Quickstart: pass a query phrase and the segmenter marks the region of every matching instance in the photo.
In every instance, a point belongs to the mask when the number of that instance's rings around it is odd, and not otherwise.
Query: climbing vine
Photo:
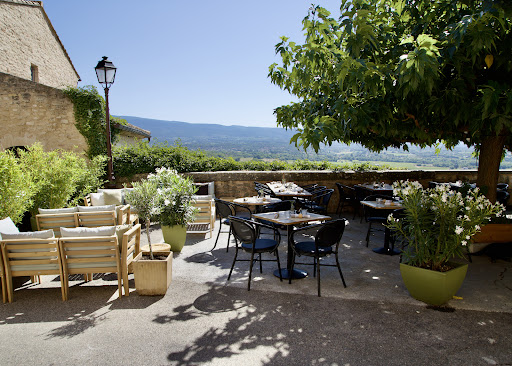
[[[97,88],[91,85],[77,88],[68,88],[63,91],[71,100],[74,104],[75,122],[76,127],[86,140],[88,146],[87,157],[92,158],[98,155],[105,155],[107,147],[105,129],[106,131],[105,120],[105,100],[98,92]],[[111,127],[111,139],[114,144],[120,131]],[[126,120],[110,116],[111,126],[113,123],[126,124]]]

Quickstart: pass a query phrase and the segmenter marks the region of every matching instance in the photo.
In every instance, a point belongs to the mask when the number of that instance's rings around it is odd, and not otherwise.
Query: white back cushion
[[[73,213],[78,211],[77,207],[71,207],[69,208],[49,209],[38,208],[40,214],[56,214],[69,213]]]
[[[7,217],[7,218],[0,220],[0,239],[2,239],[2,233],[6,233],[10,234],[19,232],[18,228],[15,225],[10,217]]]
[[[116,226],[103,226],[99,227],[95,227],[91,228],[87,227],[69,228],[60,227],[61,235],[63,238],[68,237],[83,237],[106,236],[113,236],[116,232]]]

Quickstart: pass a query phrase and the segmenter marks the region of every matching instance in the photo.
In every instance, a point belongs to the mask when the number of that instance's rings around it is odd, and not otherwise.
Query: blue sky
[[[93,85],[98,86],[94,68],[102,56],[108,56],[118,69],[115,82],[110,92],[110,106],[112,114],[199,123],[214,123],[232,125],[276,127],[273,109],[295,99],[271,83],[268,77],[268,66],[279,59],[273,48],[283,34],[298,42],[303,42],[302,21],[311,5],[312,0],[261,0],[253,1],[239,0],[197,1],[153,0],[142,1],[124,0],[89,0],[85,1],[43,0],[44,8],[82,79],[78,86]],[[329,9],[334,17],[339,17],[340,0],[320,0],[314,3]]]

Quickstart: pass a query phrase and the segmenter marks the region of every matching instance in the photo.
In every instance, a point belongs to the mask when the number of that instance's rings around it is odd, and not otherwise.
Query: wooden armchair
[[[68,276],[71,274],[82,274],[87,275],[91,273],[117,273],[118,277],[118,285],[119,297],[122,297],[122,281],[120,255],[117,237],[114,235],[110,236],[71,237],[61,237],[58,242],[62,258],[63,286],[66,300],[69,294],[69,283]]]
[[[26,276],[53,275],[59,275],[61,280],[61,292],[63,301],[67,299],[64,283],[61,258],[57,238],[39,239],[40,238],[6,239],[4,237],[0,243],[4,265],[4,272],[5,278],[3,281],[6,286],[7,297],[9,302],[13,301],[14,292],[12,281],[13,277]]]
[[[200,210],[196,216],[195,220],[187,225],[187,233],[192,233],[196,234],[209,233],[211,239],[215,221],[215,205],[213,200],[211,196],[195,196],[195,202],[194,206]]]
[[[117,224],[116,214],[115,211],[95,211],[93,212],[77,212],[77,219],[78,225],[76,226],[87,227],[112,226],[116,226]]]
[[[68,213],[46,214],[40,214],[36,215],[37,231],[52,229],[54,232],[56,237],[61,237],[60,228],[63,227],[70,228],[79,226],[79,223],[77,213]]]
[[[121,243],[120,252],[120,258],[121,274],[124,290],[125,296],[129,296],[129,285],[128,274],[133,272],[132,268],[132,264],[133,260],[137,255],[140,251],[141,224],[137,224],[123,234]]]

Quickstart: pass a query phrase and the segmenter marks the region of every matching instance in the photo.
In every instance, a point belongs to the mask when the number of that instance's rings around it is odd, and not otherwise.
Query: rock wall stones
[[[0,71],[12,75],[28,80],[32,80],[31,67],[36,66],[39,83],[57,88],[64,88],[68,86],[76,87],[79,78],[70,60],[46,14],[39,1],[0,1],[0,32],[1,36],[0,53]]]
[[[0,149],[5,149],[12,146],[28,146],[37,141],[42,143],[45,150],[53,150],[59,148],[72,151],[83,152],[87,150],[87,144],[84,138],[76,128],[72,102],[58,89],[50,87],[9,75],[0,72]]]

